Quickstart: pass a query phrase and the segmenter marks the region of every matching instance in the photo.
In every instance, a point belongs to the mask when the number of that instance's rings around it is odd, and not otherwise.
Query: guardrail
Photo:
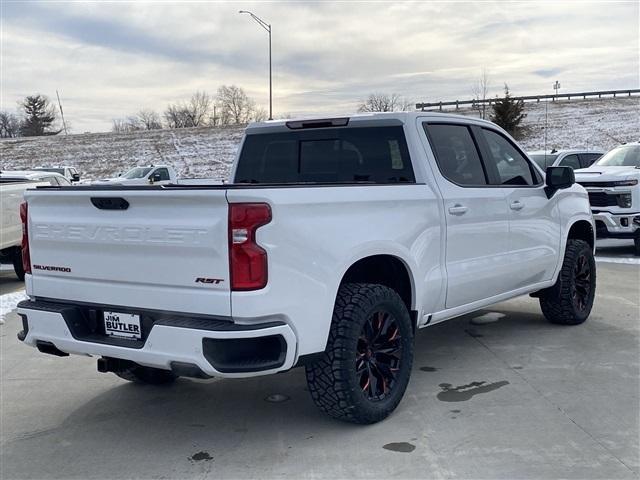
[[[628,89],[626,90],[612,90],[555,94],[512,97],[514,99],[526,102],[546,100],[567,99],[583,97],[582,98],[592,97],[612,96],[615,98],[618,96],[629,96],[640,94],[640,89]],[[442,102],[422,103],[416,103],[416,110],[424,110],[430,108],[437,108],[441,111],[444,106],[453,106],[457,109],[462,105],[470,105],[475,106],[484,104],[491,105],[501,98],[499,97],[485,99],[459,100]]]

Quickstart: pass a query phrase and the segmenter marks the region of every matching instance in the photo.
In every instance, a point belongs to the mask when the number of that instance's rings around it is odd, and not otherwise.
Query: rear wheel
[[[639,230],[634,239],[635,250],[635,254],[636,256],[640,256],[640,230]]]
[[[575,239],[568,239],[563,265],[557,280],[554,286],[541,292],[540,303],[543,313],[550,322],[565,325],[575,325],[583,323],[588,317],[592,308],[595,294],[596,282],[596,267],[591,246],[586,241]]]
[[[171,371],[136,365],[113,373],[115,373],[120,378],[136,383],[157,385],[173,383],[177,377]]]
[[[23,266],[22,255],[21,248],[16,248],[12,261],[15,274],[20,281],[24,281],[25,276],[25,272]]]
[[[408,311],[402,300],[395,291],[382,285],[355,283],[341,285],[336,301],[326,350],[321,360],[305,368],[310,393],[316,405],[324,412],[340,420],[363,424],[375,423],[387,417],[399,404],[407,387],[412,367],[413,353],[413,332]]]

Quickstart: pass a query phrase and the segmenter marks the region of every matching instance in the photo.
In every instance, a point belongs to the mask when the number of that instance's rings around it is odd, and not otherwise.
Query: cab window
[[[487,186],[487,179],[475,144],[468,126],[449,124],[423,124],[432,146],[438,167],[442,175],[449,181],[462,186]]]
[[[154,173],[154,175],[159,175],[160,179],[160,181],[166,181],[170,180],[170,176],[167,168],[158,168]]]
[[[522,186],[530,186],[538,184],[538,179],[527,159],[504,137],[495,131],[483,128],[482,133],[488,147],[487,158],[483,158],[487,167],[487,170],[493,173],[493,177],[490,183],[497,185]]]

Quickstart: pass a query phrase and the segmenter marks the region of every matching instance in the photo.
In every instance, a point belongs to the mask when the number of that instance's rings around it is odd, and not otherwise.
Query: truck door
[[[556,206],[557,196],[548,199],[544,189],[544,181],[525,155],[517,147],[514,143],[500,132],[489,128],[478,128],[476,135],[491,184],[505,193],[509,215],[509,254],[507,263],[509,267],[510,291],[551,279],[557,266],[561,236],[559,215]],[[572,154],[561,161],[560,166],[579,166],[577,156]],[[568,157],[575,157],[574,161]]]
[[[508,253],[508,235],[509,231],[508,212],[504,190],[490,187],[485,169],[481,161],[477,145],[469,125],[446,122],[428,122],[422,123],[437,164],[436,180],[442,194],[446,221],[446,254],[447,290],[445,306],[451,308],[467,304],[505,292],[509,289],[505,278],[508,267],[505,257]]]

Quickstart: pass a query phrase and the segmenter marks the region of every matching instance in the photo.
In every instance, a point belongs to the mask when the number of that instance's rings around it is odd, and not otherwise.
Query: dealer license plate
[[[104,313],[104,319],[105,333],[109,336],[132,339],[142,339],[140,320],[140,315],[106,311]]]

